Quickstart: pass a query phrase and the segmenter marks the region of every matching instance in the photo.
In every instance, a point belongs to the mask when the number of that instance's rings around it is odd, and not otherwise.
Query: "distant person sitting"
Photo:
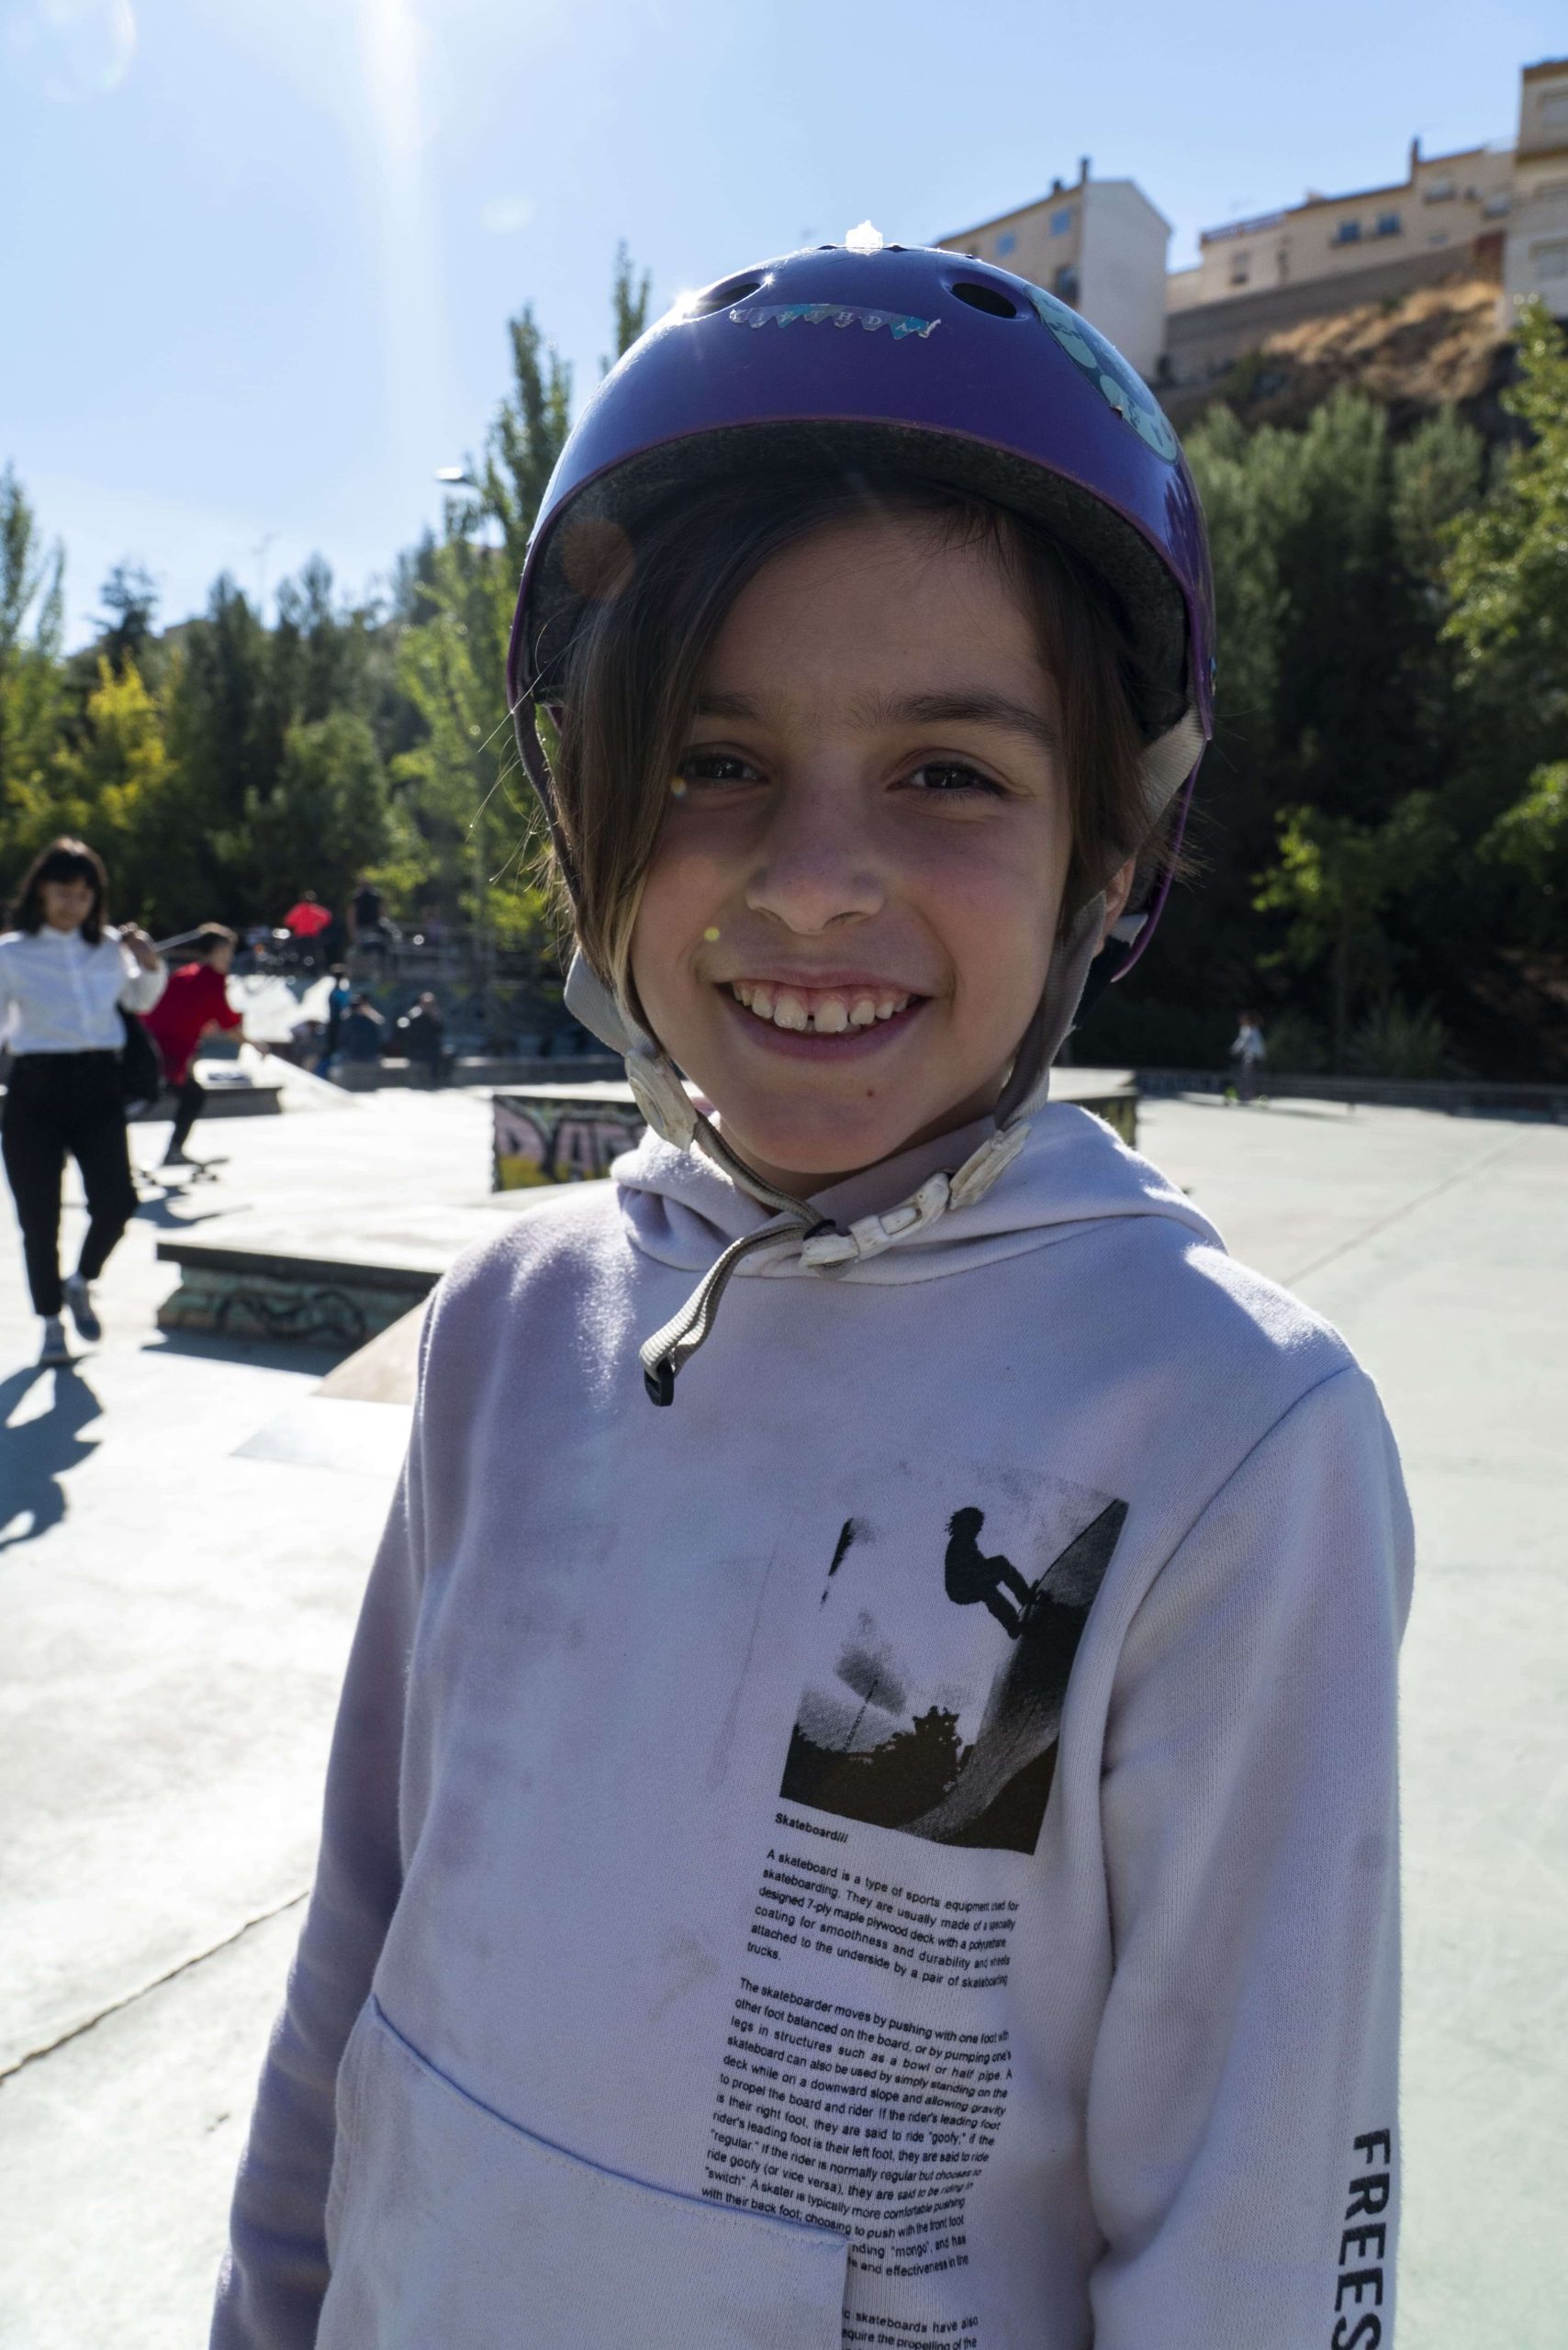
[[[204,923],[190,946],[190,957],[172,971],[162,997],[142,1018],[159,1050],[166,1080],[177,1094],[176,1115],[162,1166],[174,1168],[196,1165],[186,1154],[185,1146],[205,1103],[205,1091],[195,1072],[195,1056],[201,1040],[216,1032],[227,1032],[244,1042],[241,1016],[229,1002],[226,985],[238,942],[235,933],[222,924]]]
[[[1267,1058],[1266,1047],[1258,1015],[1254,1011],[1243,1009],[1238,1015],[1238,1034],[1229,1048],[1229,1055],[1238,1061],[1238,1093],[1242,1103],[1250,1103],[1257,1098],[1260,1075]]]
[[[353,996],[342,1023],[341,1036],[341,1054],[346,1061],[361,1065],[374,1063],[381,1056],[386,1024],[364,991]]]
[[[438,1001],[432,992],[427,990],[420,995],[413,1008],[397,1022],[398,1038],[412,1067],[424,1069],[428,1083],[432,1089],[442,1083],[447,1066],[444,1024]]]

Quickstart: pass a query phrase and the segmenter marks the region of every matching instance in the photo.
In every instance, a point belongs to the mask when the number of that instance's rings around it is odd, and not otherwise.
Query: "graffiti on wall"
[[[494,1133],[494,1188],[499,1191],[576,1181],[597,1180],[606,1176],[614,1158],[634,1147],[644,1134],[644,1123],[630,1100],[625,1102],[584,1100],[581,1095],[552,1097],[542,1091],[528,1096],[497,1093],[493,1098]]]

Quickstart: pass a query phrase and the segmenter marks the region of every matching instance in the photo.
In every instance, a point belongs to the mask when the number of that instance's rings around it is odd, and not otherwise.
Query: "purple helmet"
[[[1046,526],[1096,570],[1120,601],[1132,645],[1146,807],[1151,823],[1192,782],[1213,722],[1212,596],[1202,509],[1172,430],[1140,378],[1093,328],[1055,298],[1013,274],[946,252],[879,246],[872,251],[834,246],[790,254],[729,277],[678,305],[632,348],[600,386],[569,438],[545,491],[525,563],[509,657],[509,695],[522,757],[556,833],[551,785],[532,721],[533,704],[556,702],[582,600],[573,585],[596,567],[572,559],[575,525],[614,522],[635,542],[639,522],[679,494],[782,461],[831,471],[893,469],[983,498]],[[858,1227],[823,1239],[813,1205],[778,1192],[749,1168],[689,1096],[659,1044],[577,956],[567,981],[567,1003],[597,1035],[626,1054],[628,1077],[649,1125],[673,1143],[701,1148],[776,1215],[722,1252],[684,1309],[641,1348],[645,1382],[655,1403],[670,1403],[677,1371],[703,1341],[737,1259],[787,1223],[834,1263],[867,1246]],[[954,1175],[933,1177],[901,1212],[901,1235],[982,1196],[1021,1145],[1100,943],[1104,900],[1081,909],[1054,951],[1045,990],[995,1111],[997,1130]],[[1151,915],[1117,923],[1123,972],[1143,950],[1163,901],[1164,883]]]
[[[549,783],[532,725],[532,705],[557,699],[561,656],[573,637],[581,600],[570,583],[573,526],[611,520],[634,538],[639,520],[682,490],[778,461],[897,469],[982,498],[1045,525],[1102,576],[1122,606],[1135,658],[1134,701],[1145,739],[1143,775],[1151,822],[1191,783],[1212,727],[1214,662],[1211,583],[1203,511],[1174,432],[1141,378],[1092,325],[1051,295],[1002,269],[948,252],[889,245],[871,252],[832,246],[792,253],[733,274],[678,304],[635,343],[599,386],[570,435],[545,491],[528,550],[509,654],[509,694],[526,764],[551,815]],[[1129,968],[1152,932],[1152,921],[1126,923],[1122,969]]]

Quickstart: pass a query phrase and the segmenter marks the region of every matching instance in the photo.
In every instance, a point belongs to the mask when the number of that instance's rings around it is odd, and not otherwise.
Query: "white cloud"
[[[522,195],[490,200],[482,207],[479,217],[481,227],[488,233],[498,235],[515,234],[527,227],[534,218],[535,207],[532,199]]]

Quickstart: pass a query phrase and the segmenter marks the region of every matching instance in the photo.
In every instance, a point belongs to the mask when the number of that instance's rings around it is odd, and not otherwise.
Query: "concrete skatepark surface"
[[[465,1233],[528,1200],[487,1201],[489,1106],[483,1095],[380,1093],[197,1131],[193,1148],[227,1157],[217,1181],[151,1193],[100,1288],[106,1337],[69,1373],[39,1372],[14,1229],[0,1238],[0,2344],[6,2350],[165,2350],[203,2342],[232,2173],[310,1872],[326,1741],[353,1618],[405,1435],[414,1317],[342,1366],[291,1348],[159,1335],[153,1315],[175,1271],[152,1258],[158,1234],[257,1214],[324,1225],[450,1220]],[[1381,1385],[1402,1445],[1421,1539],[1417,1602],[1406,1653],[1406,2024],[1403,2118],[1407,2177],[1400,2350],[1563,2350],[1568,2316],[1568,1998],[1561,1956],[1568,1918],[1568,1636],[1562,1528],[1568,1517],[1568,1130],[1305,1102],[1247,1110],[1182,1098],[1145,1105],[1141,1144],[1215,1219],[1235,1253],[1289,1283],[1343,1328]],[[145,1161],[165,1138],[147,1126],[133,1140]]]

